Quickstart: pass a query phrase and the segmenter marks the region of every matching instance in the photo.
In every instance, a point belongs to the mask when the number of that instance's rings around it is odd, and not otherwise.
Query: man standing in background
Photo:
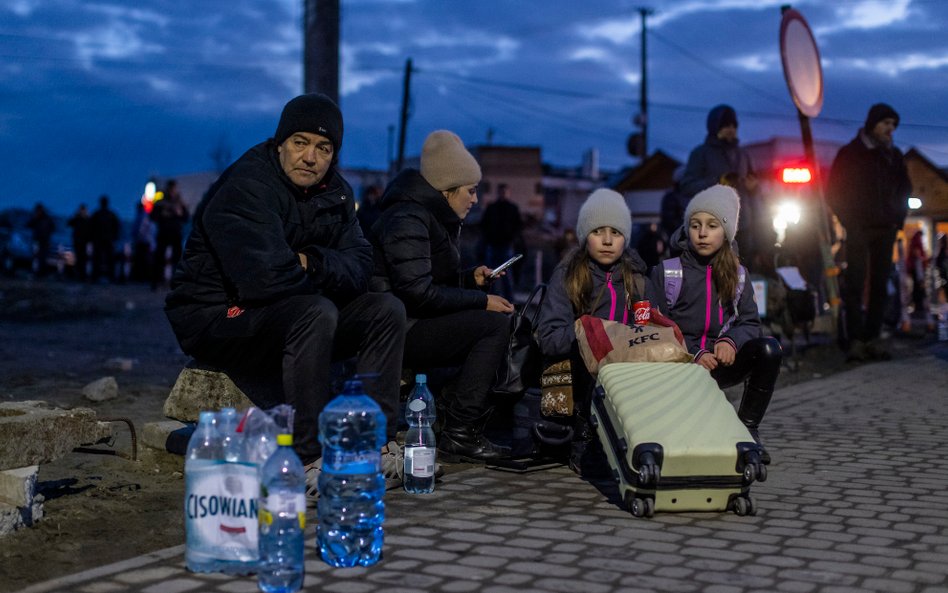
[[[842,295],[845,311],[847,359],[851,361],[882,360],[890,358],[888,350],[879,342],[886,296],[886,284],[892,264],[892,248],[898,232],[903,225],[908,209],[907,200],[912,188],[901,151],[893,143],[893,134],[899,123],[899,115],[890,105],[879,103],[871,107],[863,126],[851,142],[839,150],[831,169],[827,193],[828,202],[845,230],[846,250],[846,265]],[[864,310],[863,295],[868,282],[868,297]]]
[[[522,241],[521,236],[523,224],[518,206],[509,199],[509,189],[507,184],[501,182],[497,187],[497,197],[485,210],[481,220],[481,225],[485,247],[485,260],[488,265],[494,267],[499,266],[514,255],[515,245]],[[514,297],[514,289],[515,285],[513,270],[509,268],[505,275],[500,277],[495,284],[497,293],[512,302]]]

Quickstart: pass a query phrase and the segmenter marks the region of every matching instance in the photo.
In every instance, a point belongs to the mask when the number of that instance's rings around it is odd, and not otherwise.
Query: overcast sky
[[[413,58],[412,113],[407,132],[407,153],[416,155],[427,132],[440,128],[454,129],[468,144],[484,143],[493,129],[493,143],[542,146],[544,162],[577,166],[587,148],[599,149],[602,168],[616,170],[636,163],[624,149],[639,102],[641,24],[636,7],[652,7],[648,37],[649,145],[682,160],[704,137],[707,110],[720,102],[737,109],[744,144],[779,135],[799,136],[799,124],[783,78],[778,39],[781,0],[535,0],[342,0],[341,101],[346,127],[342,159],[344,165],[385,168],[389,152],[389,128],[398,122],[405,59]],[[108,193],[121,216],[129,217],[149,175],[172,176],[215,168],[210,153],[224,146],[234,157],[273,134],[282,104],[302,91],[302,0],[0,0],[0,209],[43,201],[57,214],[69,214],[80,200],[93,203],[99,194]],[[895,142],[905,150],[915,146],[940,166],[948,160],[948,0],[802,0],[794,4],[812,26],[823,58],[825,106],[813,125],[816,138],[845,142],[853,137],[872,102],[890,102],[902,115]]]

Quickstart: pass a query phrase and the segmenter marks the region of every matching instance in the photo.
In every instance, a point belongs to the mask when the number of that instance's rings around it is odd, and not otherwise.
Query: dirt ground
[[[53,280],[1,279],[0,284],[0,401],[43,400],[62,407],[88,407],[100,417],[129,417],[139,433],[146,422],[163,420],[162,405],[187,357],[180,351],[161,310],[164,294],[140,285],[86,285]],[[76,452],[40,468],[40,491],[45,497],[44,518],[34,526],[3,537],[0,546],[0,592],[13,592],[34,583],[184,543],[181,501],[183,494],[183,458],[139,446],[137,462],[126,458],[132,450],[126,425],[115,423],[115,445],[96,447],[104,453]],[[812,379],[846,368],[842,355],[827,335],[815,336],[816,344],[797,354],[796,369],[782,371],[778,387]],[[119,386],[119,398],[97,404],[82,397],[81,387],[104,376],[115,376]],[[896,356],[909,356],[924,339],[893,341]],[[132,359],[131,371],[110,369],[110,359]]]

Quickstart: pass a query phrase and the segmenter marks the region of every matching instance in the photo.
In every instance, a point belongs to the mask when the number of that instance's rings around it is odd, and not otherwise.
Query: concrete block
[[[197,422],[201,410],[218,410],[224,407],[233,407],[240,411],[245,410],[253,405],[247,396],[235,384],[227,374],[214,370],[186,367],[179,375],[163,407],[165,416],[183,422]]]
[[[97,421],[95,412],[87,408],[76,408],[68,410],[53,407],[43,401],[0,402],[0,470],[19,468],[46,463],[64,456],[78,446],[95,444],[112,437],[112,427],[110,423]]]
[[[19,507],[31,505],[34,496],[39,468],[38,464],[26,467],[0,471],[0,503],[4,503]]]
[[[41,494],[33,498],[32,505],[21,507],[0,503],[0,537],[9,534],[22,527],[31,527],[43,517],[44,513],[42,504],[44,500]]]

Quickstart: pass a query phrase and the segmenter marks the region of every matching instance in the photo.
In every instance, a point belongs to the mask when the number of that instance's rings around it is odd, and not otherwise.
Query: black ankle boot
[[[761,461],[766,465],[771,464],[771,456],[762,443],[758,431],[760,423],[772,398],[773,390],[763,389],[747,385],[745,388],[738,412],[739,419],[744,423],[754,440],[761,448]]]
[[[445,417],[445,424],[441,432],[438,442],[438,450],[442,459],[448,462],[469,462],[473,463],[486,462],[509,458],[511,454],[511,449],[494,443],[487,439],[483,433],[489,412],[482,417],[470,422],[459,421],[449,416]]]

